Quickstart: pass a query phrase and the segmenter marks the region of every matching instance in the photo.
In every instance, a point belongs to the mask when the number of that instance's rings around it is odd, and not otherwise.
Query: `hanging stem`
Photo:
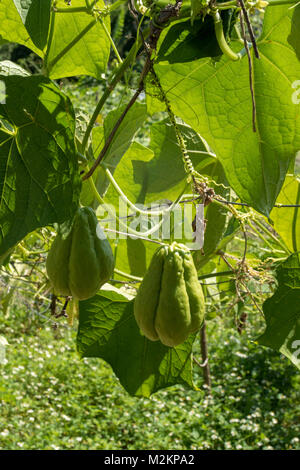
[[[248,12],[245,6],[244,0],[238,0],[239,4],[240,4],[247,27],[250,37],[253,47],[255,55],[257,59],[260,59],[260,55],[257,46],[255,36],[253,30],[248,13]]]
[[[82,146],[81,150],[83,154],[84,154],[89,138],[97,118],[101,111],[106,101],[124,74],[127,69],[133,61],[136,55],[136,51],[142,46],[142,42],[139,37],[130,50],[125,60],[120,65],[116,71],[114,76],[110,83],[106,87],[102,96],[98,103],[88,124],[86,130],[85,134],[82,141]],[[146,38],[149,34],[149,28],[143,33]]]
[[[240,60],[242,55],[238,53],[238,54],[233,51],[229,46],[224,35],[222,17],[221,19],[220,13],[216,10],[217,11],[212,11],[212,15],[214,20],[215,34],[220,48],[224,55],[225,55],[230,59],[234,61]]]

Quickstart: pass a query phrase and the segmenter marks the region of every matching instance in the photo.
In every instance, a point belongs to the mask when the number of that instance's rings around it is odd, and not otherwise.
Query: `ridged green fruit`
[[[77,299],[82,300],[87,299],[95,295],[102,285],[109,280],[112,276],[114,268],[114,258],[110,245],[98,223],[97,217],[92,209],[88,207],[82,207],[76,212],[72,225],[67,234],[64,234],[61,230],[56,236],[48,254],[46,265],[48,275],[53,285],[54,291],[57,295],[72,296]]]
[[[197,272],[190,252],[184,245],[173,243],[172,245],[160,247],[154,254],[149,267],[141,284],[134,302],[134,315],[142,334],[152,341],[159,340],[166,346],[174,347],[184,342],[190,334],[198,330],[203,322],[205,309],[203,291],[198,281]]]

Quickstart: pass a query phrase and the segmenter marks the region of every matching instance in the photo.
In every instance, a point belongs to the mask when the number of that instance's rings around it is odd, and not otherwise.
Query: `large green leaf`
[[[147,163],[153,159],[154,155],[152,150],[134,141],[133,141],[129,148],[128,148],[114,172],[114,177],[118,184],[129,200],[136,204],[145,204],[147,193],[147,182],[149,177],[148,170],[149,165]],[[106,200],[111,204],[118,206],[119,202],[119,195],[111,184],[107,191],[106,196]]]
[[[11,42],[15,42],[24,45],[32,50],[38,54],[38,55],[43,56],[43,54],[40,48],[36,46],[31,38],[29,33],[24,25],[21,17],[15,5],[13,0],[0,0],[0,38]]]
[[[45,46],[47,41],[49,25],[50,21],[50,16],[51,0],[12,0],[32,41],[35,45],[35,46],[41,50],[43,50]]]
[[[51,32],[48,36],[50,17],[50,0],[0,0],[0,39],[18,43],[26,46],[45,59],[44,70],[52,79],[78,75],[89,75],[99,78],[106,70],[110,49],[110,42],[100,21],[97,21],[95,17],[85,12],[70,13],[52,12]],[[72,7],[86,7],[86,0],[72,0]],[[108,14],[103,20],[108,31],[110,31],[110,19]],[[57,0],[56,7],[68,8],[64,0]],[[97,5],[100,9],[105,7],[103,0],[98,0]]]
[[[78,75],[90,75],[99,79],[104,71],[105,73],[110,51],[110,42],[100,21],[98,21],[92,16],[86,13],[80,12],[75,13],[55,13],[54,32],[50,47],[47,54],[45,67],[52,79]],[[72,7],[82,7],[86,6],[85,0],[72,0]],[[110,31],[110,20],[108,15],[104,20],[107,30]],[[64,0],[57,0],[57,7],[66,7]],[[105,7],[103,0],[99,0],[97,5],[100,9]]]
[[[12,247],[27,234],[37,228],[56,222],[61,222],[72,216],[77,207],[80,187],[74,141],[75,118],[69,99],[64,96],[54,84],[44,77],[0,76],[1,80],[5,83],[6,93],[5,104],[0,104],[0,226],[0,256]]]
[[[133,142],[118,165],[114,173],[114,176],[129,200],[136,204],[145,205],[145,196],[146,186],[144,181],[147,181],[147,166],[144,164],[153,158],[153,151],[136,142]],[[114,232],[110,232],[106,235],[116,238],[116,250],[115,254],[116,262],[116,268],[121,271],[136,276],[143,276],[151,260],[153,253],[157,248],[157,244],[140,239],[136,239],[115,234]],[[126,225],[131,223],[132,219],[125,217],[135,212],[120,201],[119,195],[110,184],[104,200],[111,206],[112,210],[116,210],[122,218],[118,225],[109,215],[104,213],[105,219],[111,222],[104,225],[112,230],[127,231]]]
[[[118,166],[115,172],[115,177],[119,185],[123,191],[133,203],[147,204],[164,200],[174,201],[185,187],[187,176],[184,166],[181,151],[177,141],[175,130],[168,120],[164,120],[151,125],[150,143],[148,148],[134,144],[124,156]],[[217,162],[216,158],[208,151],[207,147],[197,132],[196,132],[189,126],[182,124],[177,124],[185,140],[188,152],[195,167],[199,172],[203,172],[204,168],[213,163]],[[114,198],[114,191],[111,187],[107,195],[110,198]],[[191,188],[187,188],[188,193]]]
[[[169,348],[158,342],[150,341],[140,334],[133,313],[133,302],[116,290],[106,290],[102,289],[97,295],[90,299],[79,303],[79,326],[77,338],[78,351],[82,357],[100,357],[109,363],[125,389],[132,395],[148,397],[160,389],[180,383],[194,389],[191,373],[192,369],[191,352],[194,335],[190,336],[183,344],[175,348]]]
[[[274,208],[271,213],[270,216],[274,223],[274,228],[282,238],[291,252],[295,252],[300,251],[300,207],[283,207],[281,208]],[[288,175],[276,202],[285,205],[300,205],[300,181],[298,178]]]
[[[247,56],[235,63],[224,57],[218,62],[205,58],[185,63],[171,63],[165,60],[156,64],[155,69],[175,113],[202,135],[215,152],[222,163],[230,184],[243,201],[247,202],[264,214],[268,215],[273,206],[283,184],[288,167],[300,147],[300,108],[292,103],[293,83],[300,77],[300,65],[292,42],[300,33],[292,30],[300,11],[300,5],[291,11],[285,6],[267,8],[263,33],[258,43],[262,59],[253,61],[254,91],[257,109],[257,133],[252,132],[252,104],[249,86],[249,74]],[[237,49],[241,45],[232,45]]]
[[[263,335],[258,338],[259,343],[279,351],[286,356],[300,369],[300,253],[294,253],[277,268],[277,276],[278,286],[276,291],[273,296],[264,302],[263,307],[267,327]]]

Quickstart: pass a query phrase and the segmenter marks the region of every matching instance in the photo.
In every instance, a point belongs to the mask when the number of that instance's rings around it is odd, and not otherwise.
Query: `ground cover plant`
[[[19,307],[13,307],[8,318],[2,319],[0,334],[5,333],[9,343],[6,354],[7,362],[1,367],[0,390],[1,407],[0,426],[0,449],[44,449],[130,449],[177,449],[265,449],[299,449],[299,378],[288,360],[274,351],[251,343],[251,333],[247,330],[242,336],[232,330],[232,325],[225,321],[208,321],[208,327],[212,388],[211,397],[207,394],[200,369],[195,369],[195,382],[202,390],[188,392],[179,385],[163,390],[147,398],[130,397],[124,390],[106,362],[95,359],[80,359],[75,348],[76,329],[62,326],[55,330],[52,323],[33,312],[24,311],[24,302]]]

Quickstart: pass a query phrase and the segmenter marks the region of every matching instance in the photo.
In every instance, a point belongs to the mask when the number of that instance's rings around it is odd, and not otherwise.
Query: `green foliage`
[[[299,341],[300,329],[300,257],[299,253],[295,253],[277,267],[277,276],[278,286],[273,296],[265,301],[263,306],[266,319],[267,327],[265,332],[259,339],[259,343],[272,348],[278,350],[288,357],[299,369],[300,367],[300,339]]]
[[[50,24],[50,41],[47,32],[49,21],[49,11],[50,1],[42,0],[44,7],[40,8],[40,0],[23,2],[8,0],[3,0],[0,5],[1,35],[3,39],[25,45],[44,59],[44,69],[51,78],[59,78],[85,74],[100,78],[101,74],[105,72],[109,56],[110,46],[109,40],[102,25],[89,15],[82,12],[66,13],[56,13]],[[72,0],[72,7],[82,7],[86,6],[85,0]],[[56,4],[57,8],[66,7],[64,0],[58,0]],[[109,18],[103,20],[109,32],[110,25]],[[104,6],[103,0],[98,0],[99,7]]]
[[[49,79],[40,76],[28,77],[15,76],[0,76],[5,85],[7,97],[4,104],[0,104],[0,118],[2,124],[0,128],[1,187],[1,219],[0,254],[5,253],[30,232],[37,228],[56,222],[61,223],[72,216],[77,208],[80,188],[76,150],[74,144],[74,130],[75,122],[71,103]]]
[[[152,341],[160,340],[162,344],[171,347],[177,346],[185,341],[190,334],[199,330],[204,318],[204,298],[201,286],[199,286],[197,274],[191,254],[185,246],[174,242],[171,246],[161,246],[154,254],[148,270],[145,275],[135,299],[134,306],[134,315],[142,333]]]
[[[109,40],[101,23],[89,15],[81,12],[66,13],[56,13],[53,28],[53,35],[51,43],[48,43],[45,58],[45,68],[52,79],[79,75],[89,75],[98,78],[105,72],[109,58],[110,46]],[[86,5],[85,0],[72,0],[72,7],[83,7]],[[64,0],[57,0],[57,7],[65,7]],[[104,21],[106,28],[110,30],[109,16]],[[99,8],[104,7],[104,1],[98,0],[98,4]]]
[[[300,146],[299,138],[300,134],[299,107],[292,104],[292,94],[291,85],[300,75],[300,64],[297,58],[295,49],[290,43],[292,19],[299,15],[299,6],[289,11],[285,6],[268,8],[266,13],[263,33],[258,42],[261,60],[253,60],[254,91],[256,102],[256,115],[257,133],[253,132],[251,123],[252,105],[249,87],[249,74],[247,56],[235,64],[226,57],[215,63],[209,57],[186,63],[172,63],[165,59],[155,65],[156,72],[175,113],[204,137],[216,153],[223,166],[230,185],[243,201],[247,202],[264,214],[268,215],[273,206],[283,184],[286,172]]]
[[[138,449],[171,450],[233,449],[240,450],[300,450],[299,436],[300,432],[299,421],[300,384],[293,365],[289,364],[287,359],[268,348],[258,347],[250,341],[249,331],[241,336],[232,330],[231,323],[224,319],[208,322],[208,334],[210,338],[210,363],[213,387],[211,397],[207,396],[205,391],[188,391],[179,385],[158,392],[150,398],[130,397],[124,390],[108,364],[96,358],[79,359],[74,346],[75,331],[62,325],[58,329],[54,329],[48,319],[39,317],[36,310],[27,311],[22,306],[12,309],[9,317],[4,318],[1,314],[0,334],[5,335],[9,344],[6,349],[6,364],[1,365],[0,384],[0,449],[5,450],[104,450],[134,450]],[[202,384],[201,370],[196,369],[194,376],[196,384]]]
[[[50,22],[50,14],[51,0],[29,0],[14,0],[14,4],[17,10],[28,33],[30,38],[34,44],[38,49],[43,50],[47,42],[48,33]]]
[[[29,36],[28,32],[16,7],[15,3],[11,0],[4,0],[0,2],[0,25],[1,23],[0,39],[8,41],[13,42],[24,45],[29,48],[40,56],[43,56],[42,50],[34,44],[34,40]],[[33,32],[36,38],[36,31],[33,31],[32,26],[34,26],[30,20],[30,27],[29,29],[31,33]],[[26,7],[23,11],[26,17],[26,12],[29,13]],[[21,2],[18,2],[20,5],[21,7]],[[29,5],[27,2],[26,6]]]

